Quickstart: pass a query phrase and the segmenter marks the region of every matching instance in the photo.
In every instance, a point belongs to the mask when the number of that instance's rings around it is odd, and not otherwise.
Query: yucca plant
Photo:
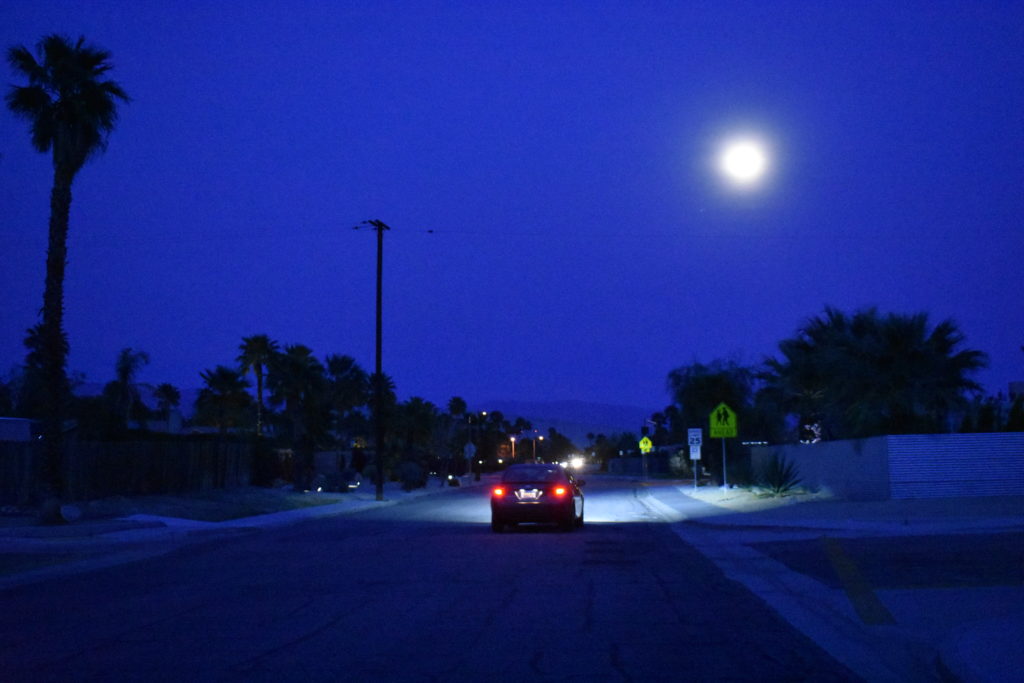
[[[796,465],[775,453],[771,458],[762,468],[760,482],[766,494],[773,497],[785,495],[797,487],[801,481]]]

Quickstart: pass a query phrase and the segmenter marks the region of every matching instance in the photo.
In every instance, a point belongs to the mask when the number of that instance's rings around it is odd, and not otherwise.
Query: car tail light
[[[568,488],[563,486],[558,486],[553,489],[553,494],[557,497],[564,497],[568,492]]]
[[[502,498],[505,494],[505,489],[502,487],[494,487],[491,494],[495,497]]]

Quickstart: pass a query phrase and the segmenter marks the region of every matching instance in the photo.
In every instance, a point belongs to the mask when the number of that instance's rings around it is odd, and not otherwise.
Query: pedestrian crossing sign
[[[710,416],[710,438],[736,438],[738,430],[736,414],[730,407],[723,402],[718,405],[712,412]]]
[[[639,448],[642,453],[647,453],[651,451],[653,446],[652,442],[649,437],[645,436],[639,441]]]

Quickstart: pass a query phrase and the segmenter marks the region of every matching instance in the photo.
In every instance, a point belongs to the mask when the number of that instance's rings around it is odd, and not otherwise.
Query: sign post
[[[725,438],[736,438],[738,433],[736,413],[727,405],[723,402],[718,405],[709,416],[711,438],[720,438],[722,442],[723,488],[728,488],[727,477]]]
[[[647,480],[647,454],[652,450],[653,444],[650,438],[645,435],[639,442],[639,449],[642,455],[642,467],[644,480]]]
[[[702,430],[699,428],[690,428],[688,431],[688,441],[690,449],[690,457],[694,478],[694,490],[697,490],[697,474],[698,462],[701,458]]]

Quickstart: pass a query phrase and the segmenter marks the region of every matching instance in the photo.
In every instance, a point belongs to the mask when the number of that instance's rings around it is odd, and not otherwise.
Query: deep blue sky
[[[71,368],[100,383],[111,379],[117,350],[129,345],[152,355],[140,380],[198,387],[200,370],[233,361],[242,336],[258,333],[373,364],[374,235],[350,229],[368,217],[388,222],[385,265],[385,367],[404,396],[421,395],[440,404],[456,393],[477,404],[491,398],[588,400],[658,408],[668,403],[664,377],[677,365],[723,357],[756,363],[827,304],[849,311],[863,306],[957,320],[971,345],[991,355],[991,367],[980,378],[992,393],[1024,375],[1024,307],[1021,303],[1024,201],[1024,5],[1018,2],[755,2],[537,3],[319,2],[10,2],[0,7],[0,45],[32,44],[49,31],[80,35],[112,52],[115,77],[132,96],[106,153],[84,168],[74,186],[66,293]],[[43,281],[51,165],[29,147],[26,125],[0,112],[0,373],[21,361],[23,331],[38,320]],[[760,192],[728,192],[709,161],[723,138],[739,131],[754,132],[772,145],[772,175]]]

